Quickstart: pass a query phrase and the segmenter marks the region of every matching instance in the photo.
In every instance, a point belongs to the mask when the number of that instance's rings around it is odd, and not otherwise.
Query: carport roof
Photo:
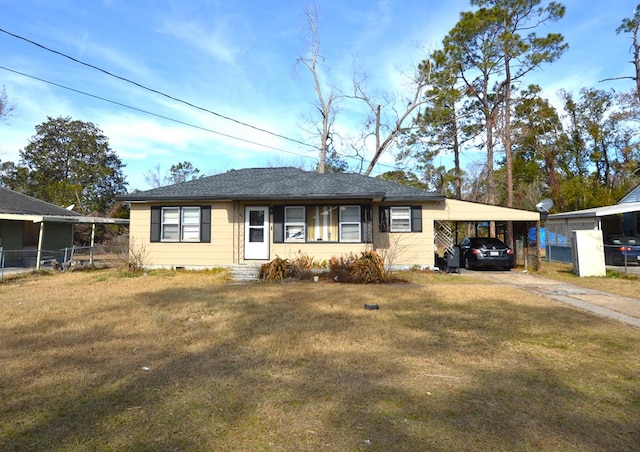
[[[595,208],[580,210],[549,215],[547,220],[556,220],[578,218],[595,218],[621,214],[640,211],[640,202],[629,202],[620,204],[605,206]]]
[[[24,194],[0,187],[0,219],[4,220],[42,222],[73,223],[114,224],[129,224],[129,219],[124,219],[93,217],[84,216],[77,212],[72,211]]]
[[[536,212],[518,209],[451,199],[446,199],[446,201],[433,208],[434,220],[447,221],[472,222],[495,221],[519,221],[536,222],[540,220],[540,213]]]

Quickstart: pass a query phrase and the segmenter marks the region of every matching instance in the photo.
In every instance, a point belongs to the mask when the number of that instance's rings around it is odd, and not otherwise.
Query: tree
[[[564,202],[561,188],[561,180],[563,173],[558,169],[558,165],[564,158],[567,142],[558,112],[548,101],[540,96],[541,88],[536,85],[532,85],[521,92],[515,107],[512,128],[514,138],[513,145],[514,154],[513,167],[515,207],[526,209],[533,209],[542,198],[549,197],[554,200],[554,204],[560,211],[564,210]]]
[[[452,181],[453,185],[452,195],[457,199],[462,199],[462,172],[460,160],[463,145],[477,136],[482,131],[471,119],[474,113],[463,104],[464,98],[464,87],[460,84],[459,69],[457,62],[451,59],[451,55],[442,50],[437,50],[430,55],[431,79],[431,84],[424,94],[424,107],[413,120],[418,129],[412,131],[408,143],[410,147],[402,153],[401,157],[409,156],[416,160],[419,169],[434,178],[439,174],[442,182],[445,178],[445,172],[438,169],[431,162],[436,155],[443,153],[453,153],[454,159],[454,170],[446,173],[448,178],[453,177]],[[422,144],[422,149],[415,147],[418,143]],[[428,65],[423,63],[423,67]]]
[[[353,81],[352,94],[344,96],[364,102],[369,110],[369,116],[364,122],[364,130],[362,134],[361,146],[353,146],[356,151],[363,156],[367,147],[366,142],[369,137],[374,137],[374,151],[371,160],[363,174],[369,176],[381,157],[401,137],[407,134],[407,130],[413,123],[413,116],[427,100],[423,93],[430,82],[431,70],[431,61],[426,59],[419,66],[414,74],[409,77],[410,95],[399,101],[399,95],[387,92],[379,93],[375,95],[365,87],[366,75],[358,76],[354,74]]]
[[[482,112],[485,132],[485,144],[487,151],[488,202],[494,204],[496,200],[493,185],[493,170],[498,120],[503,119],[502,140],[506,156],[507,186],[507,205],[512,206],[512,189],[510,116],[512,108],[512,85],[543,63],[553,62],[567,49],[561,34],[552,33],[540,38],[532,30],[546,22],[559,20],[564,14],[564,6],[552,1],[545,7],[540,7],[541,0],[471,0],[471,4],[480,8],[473,12],[463,12],[459,21],[444,40],[445,51],[451,54],[460,63],[460,74],[467,87],[467,93],[477,104],[478,110]]]
[[[15,109],[15,104],[12,103],[7,96],[4,86],[0,92],[0,122],[5,122]]]
[[[125,194],[127,184],[122,171],[124,166],[115,152],[111,150],[107,138],[100,129],[92,123],[73,120],[69,117],[52,118],[48,116],[48,121],[36,126],[36,133],[25,148],[20,151],[21,160],[19,165],[10,168],[12,177],[8,181],[27,194],[58,205],[68,205],[75,204],[75,209],[84,213],[107,214],[115,204],[117,195]]]
[[[197,179],[200,172],[198,168],[194,167],[192,163],[188,161],[184,161],[177,164],[172,165],[168,173],[163,176],[162,177],[159,163],[152,171],[148,171],[145,175],[145,179],[148,184],[154,188],[181,183],[192,180]]]
[[[320,114],[321,120],[316,126],[316,131],[320,139],[320,156],[317,171],[320,173],[325,173],[327,169],[327,162],[329,150],[332,140],[332,129],[336,115],[336,104],[337,94],[333,87],[325,88],[321,78],[320,67],[324,59],[320,52],[321,48],[319,29],[319,22],[317,4],[313,2],[306,5],[304,11],[304,15],[306,20],[307,32],[306,38],[307,44],[305,55],[298,57],[297,61],[308,69],[313,78],[315,91],[317,97],[316,108]]]
[[[616,30],[617,34],[624,33],[631,34],[632,41],[631,48],[631,52],[633,56],[632,64],[634,65],[635,73],[634,77],[620,77],[623,78],[628,78],[634,80],[636,84],[636,94],[640,99],[640,43],[638,39],[638,34],[640,27],[640,4],[635,8],[633,17],[629,18],[624,18],[620,26]]]

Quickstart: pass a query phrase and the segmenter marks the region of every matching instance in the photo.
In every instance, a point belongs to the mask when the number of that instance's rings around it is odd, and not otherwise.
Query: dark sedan
[[[632,236],[606,236],[604,239],[604,243],[605,263],[608,265],[623,265],[633,263],[640,263],[640,238]]]
[[[481,237],[470,237],[463,239],[460,243],[460,265],[467,269],[480,268],[497,268],[510,269],[514,267],[514,257],[513,250],[497,238]]]

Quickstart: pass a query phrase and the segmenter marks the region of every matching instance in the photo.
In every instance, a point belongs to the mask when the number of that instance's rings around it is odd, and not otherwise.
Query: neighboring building
[[[571,236],[573,230],[601,230],[604,236],[622,235],[627,236],[640,236],[640,185],[622,198],[618,204],[549,215],[545,222],[546,242],[546,256],[551,260],[566,262],[572,262]]]
[[[6,266],[15,265],[40,267],[41,260],[55,258],[59,259],[64,256],[64,249],[73,247],[73,237],[74,225],[82,223],[97,224],[128,224],[128,220],[88,217],[82,215],[78,213],[5,188],[0,188],[0,246],[3,252]]]
[[[131,204],[130,247],[147,256],[144,263],[146,267],[189,268],[202,268],[266,262],[276,257],[293,258],[301,253],[319,262],[335,257],[372,249],[384,256],[388,265],[399,267],[434,267],[434,243],[436,239],[435,224],[462,221],[516,221],[538,224],[539,213],[446,199],[441,195],[375,178],[343,173],[320,174],[292,168],[256,168],[236,170],[179,184],[126,195],[120,199]]]

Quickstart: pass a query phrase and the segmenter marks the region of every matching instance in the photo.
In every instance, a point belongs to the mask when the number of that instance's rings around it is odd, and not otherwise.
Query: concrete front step
[[[243,281],[258,281],[260,269],[259,265],[251,264],[238,264],[230,267],[230,272],[234,280]]]

